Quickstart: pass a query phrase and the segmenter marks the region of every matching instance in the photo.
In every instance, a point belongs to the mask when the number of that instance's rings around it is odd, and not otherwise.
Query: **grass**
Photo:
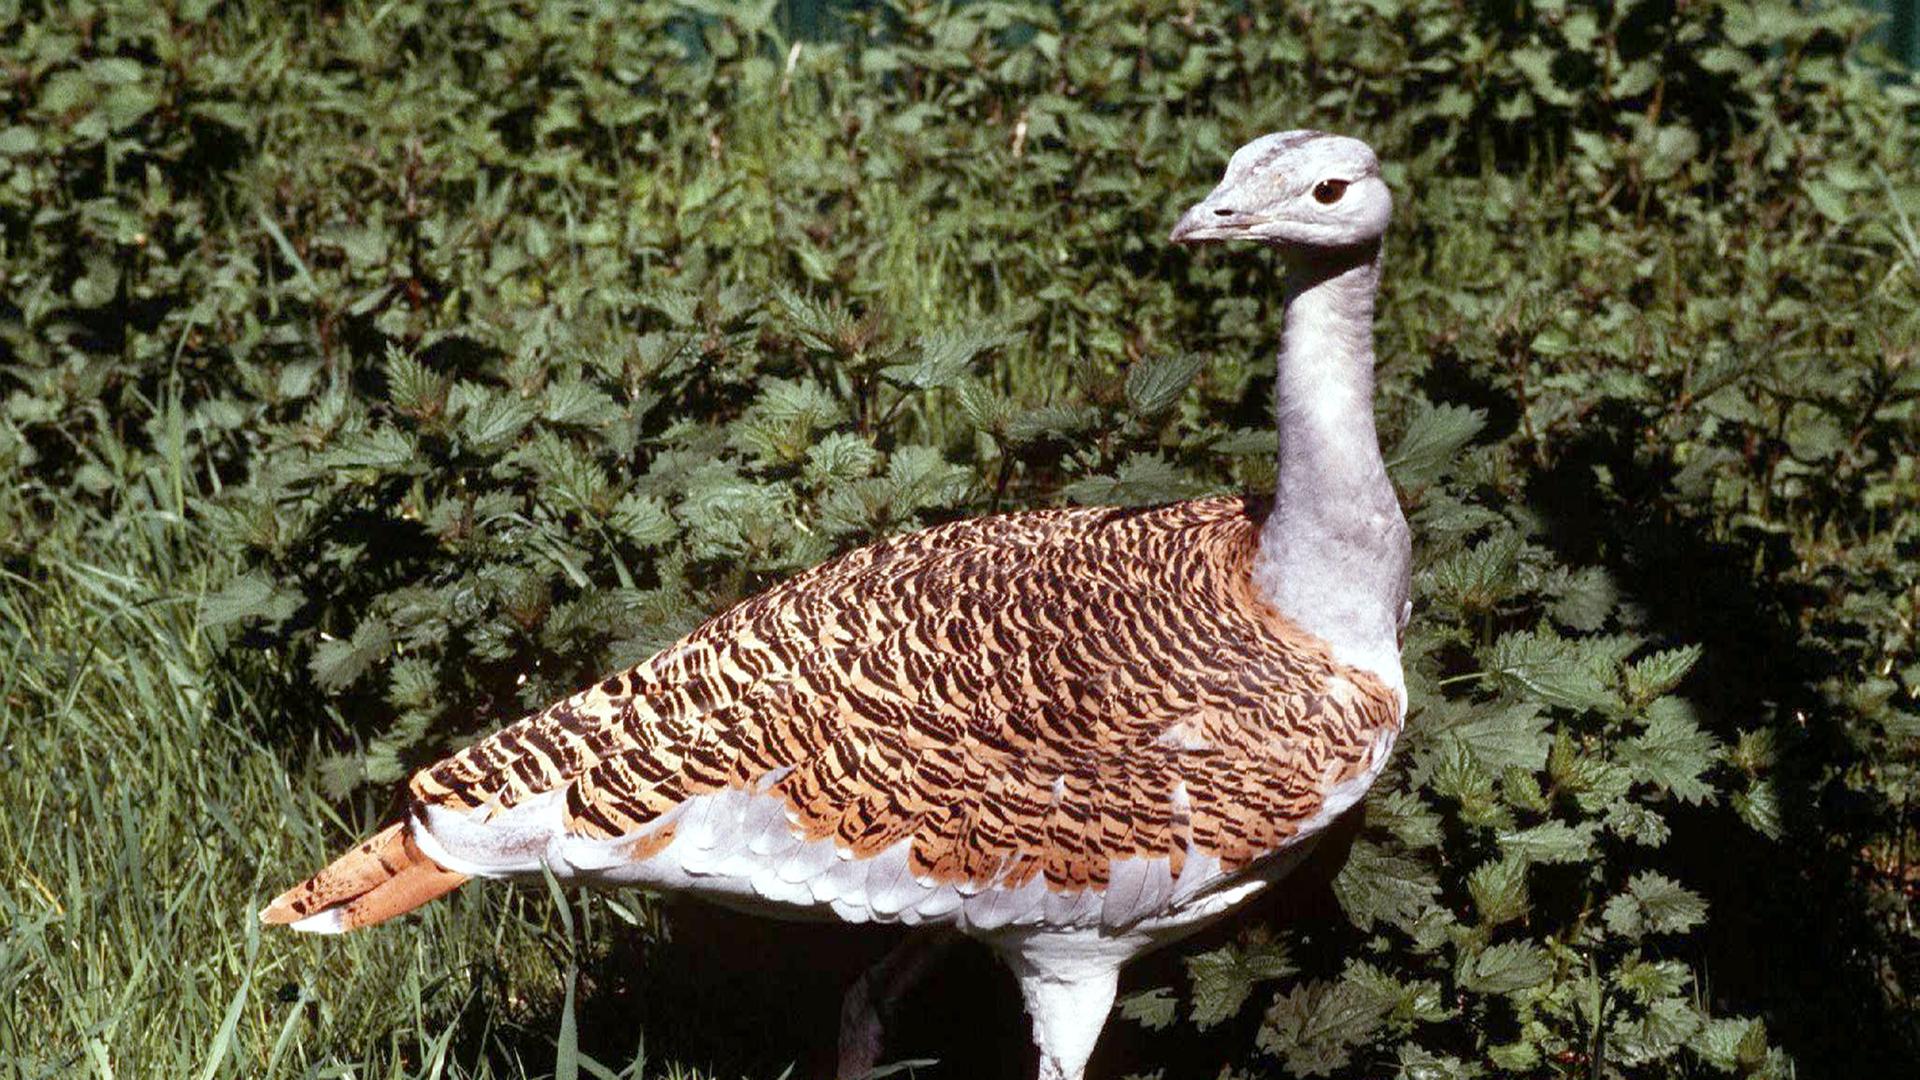
[[[161,483],[148,509],[70,533],[39,548],[31,577],[8,571],[0,587],[0,870],[0,1074],[22,1077],[497,1077],[642,1075],[644,1054],[623,1061],[617,1073],[556,1054],[576,1043],[570,983],[563,1016],[551,1016],[566,971],[569,935],[602,933],[620,901],[582,900],[581,919],[541,895],[521,912],[522,889],[472,889],[391,930],[335,939],[263,931],[253,914],[264,901],[375,821],[384,807],[364,803],[342,821],[312,775],[286,773],[287,747],[268,745],[256,733],[277,729],[197,621],[198,604],[218,560],[177,510],[180,490]],[[645,1075],[695,1076],[668,1063]]]

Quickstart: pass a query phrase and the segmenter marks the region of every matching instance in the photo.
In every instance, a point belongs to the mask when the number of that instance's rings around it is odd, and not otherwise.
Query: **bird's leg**
[[[911,933],[856,980],[848,990],[842,1004],[837,1076],[842,1080],[857,1080],[873,1071],[883,1048],[885,1025],[899,999],[912,988],[931,965],[958,937],[954,930]]]
[[[1101,952],[1031,951],[1008,951],[1004,954],[1019,983],[1032,1027],[1032,1036],[1039,1053],[1038,1080],[1082,1080],[1087,1062],[1114,1003],[1120,964],[1118,958]]]

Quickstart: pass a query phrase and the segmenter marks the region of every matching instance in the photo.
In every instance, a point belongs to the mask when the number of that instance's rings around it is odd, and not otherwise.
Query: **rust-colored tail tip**
[[[285,925],[302,932],[339,933],[382,922],[437,898],[468,880],[467,875],[441,867],[414,845],[405,822],[396,822],[340,857],[312,877],[281,894],[258,913],[266,925]]]

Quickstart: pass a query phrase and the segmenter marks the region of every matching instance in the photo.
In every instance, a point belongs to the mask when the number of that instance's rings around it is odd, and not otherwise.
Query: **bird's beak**
[[[1250,227],[1260,224],[1264,219],[1258,215],[1246,212],[1229,205],[1229,199],[1219,198],[1221,192],[1217,190],[1184,213],[1169,235],[1169,242],[1186,245],[1244,237]]]
[[[1169,242],[1176,244],[1188,244],[1196,242],[1201,239],[1197,234],[1203,231],[1208,223],[1206,218],[1211,216],[1204,203],[1189,208],[1178,221],[1169,235]]]

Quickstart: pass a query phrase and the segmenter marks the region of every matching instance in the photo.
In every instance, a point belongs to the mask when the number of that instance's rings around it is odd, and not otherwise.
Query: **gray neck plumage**
[[[1276,387],[1276,417],[1279,439],[1278,476],[1273,507],[1262,528],[1254,570],[1256,585],[1277,610],[1330,644],[1339,659],[1399,679],[1398,639],[1409,593],[1410,536],[1380,453],[1373,411],[1374,357],[1372,346],[1373,308],[1381,268],[1378,244],[1367,249],[1305,260],[1293,267],[1288,282]]]

